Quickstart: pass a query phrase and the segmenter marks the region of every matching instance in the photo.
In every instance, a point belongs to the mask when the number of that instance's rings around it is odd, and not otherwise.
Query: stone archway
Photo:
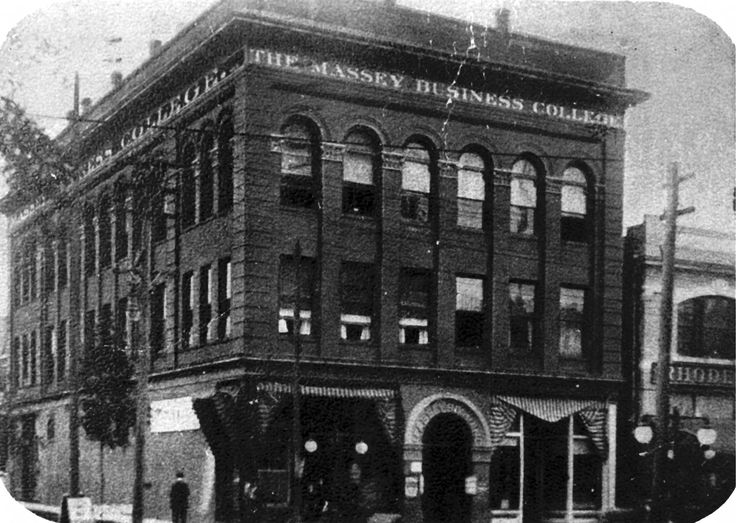
[[[479,450],[489,449],[491,445],[489,425],[485,417],[477,406],[470,400],[460,395],[452,394],[436,394],[423,399],[417,403],[411,411],[407,419],[404,440],[405,447],[410,448],[420,447],[425,429],[434,416],[444,413],[455,414],[464,420],[471,429],[473,448]]]

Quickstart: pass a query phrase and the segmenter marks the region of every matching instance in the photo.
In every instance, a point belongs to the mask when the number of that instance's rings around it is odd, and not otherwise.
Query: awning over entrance
[[[301,384],[300,389],[301,395],[337,398],[356,398],[386,400],[391,400],[395,398],[397,394],[395,390],[378,388],[360,388],[329,386],[316,386]],[[257,384],[257,391],[278,394],[291,394],[293,389],[292,384],[277,382],[262,382]]]
[[[548,398],[517,396],[497,396],[496,398],[505,404],[550,423],[554,423],[573,415],[577,415],[584,426],[593,444],[602,456],[607,456],[607,414],[605,401],[597,400],[587,400],[559,398]],[[503,429],[503,424],[498,424],[498,429]],[[504,431],[508,430],[509,423]]]

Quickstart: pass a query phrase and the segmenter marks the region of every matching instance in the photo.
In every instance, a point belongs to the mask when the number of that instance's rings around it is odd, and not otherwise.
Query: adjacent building
[[[736,345],[734,338],[735,256],[736,237],[731,233],[679,226],[675,256],[671,354],[669,385],[672,429],[677,431],[670,482],[674,490],[673,503],[692,506],[708,505],[711,509],[730,494],[734,487],[734,442],[736,435],[734,420],[734,360]],[[657,216],[645,216],[644,223],[629,228],[626,237],[624,347],[628,397],[622,398],[621,403],[629,425],[621,427],[627,432],[656,414],[655,375],[659,351],[660,296],[662,289],[662,261],[660,247],[664,243],[665,225]],[[643,479],[647,475],[635,472],[647,469],[646,458],[636,458],[639,449],[630,435],[623,435],[629,439],[620,446],[630,450],[627,473]],[[702,449],[697,439],[697,430],[707,427],[715,429],[717,436],[714,443]]]
[[[56,139],[79,159],[79,178],[63,190],[64,206],[50,201],[16,215],[12,229],[11,388],[4,407],[11,421],[8,468],[16,498],[54,505],[69,487],[69,406],[79,363],[91,344],[116,344],[129,350],[129,268],[142,262],[149,285],[139,321],[150,358],[150,424],[146,442],[146,516],[168,518],[168,486],[176,470],[184,470],[192,489],[194,519],[226,521],[237,516],[243,482],[257,482],[265,511],[287,514],[299,483],[305,520],[322,510],[403,515],[403,521],[597,521],[616,507],[617,409],[621,385],[623,113],[648,95],[625,87],[624,57],[512,33],[504,13],[492,29],[380,2],[307,2],[226,0],[213,6],[89,109]],[[105,502],[125,505],[131,499],[132,451],[105,452]],[[84,492],[100,502],[100,453],[82,432],[80,471]],[[295,398],[299,409],[295,460],[291,454]]]

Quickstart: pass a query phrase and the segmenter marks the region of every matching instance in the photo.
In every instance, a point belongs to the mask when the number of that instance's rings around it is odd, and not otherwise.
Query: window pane
[[[519,175],[523,177],[534,178],[537,176],[537,171],[533,164],[529,160],[522,159],[515,162],[512,167],[512,173],[515,175]]]
[[[429,303],[430,277],[428,272],[420,269],[402,269],[400,276],[399,342],[403,344],[414,344],[423,345],[428,343],[428,320],[427,322]]]
[[[520,498],[520,446],[517,438],[508,438],[503,445],[495,449],[492,455],[490,467],[490,505],[491,509],[510,510],[518,510]]]
[[[483,225],[483,201],[472,199],[463,199],[459,198],[457,204],[457,210],[458,214],[457,219],[458,226],[463,227],[480,229]]]
[[[512,178],[510,185],[511,193],[511,205],[534,208],[536,205],[536,185],[533,180],[517,178]]]
[[[456,277],[456,310],[476,311],[478,312],[482,311],[483,299],[483,280],[479,278],[461,277]]]
[[[509,283],[509,293],[510,347],[516,351],[521,351],[525,352],[531,350],[533,347],[535,303],[535,285],[530,283],[515,282],[513,281]]]
[[[458,197],[479,200],[483,200],[485,195],[485,184],[482,171],[460,169],[458,172]]]
[[[311,135],[308,129],[304,126],[300,124],[290,124],[282,131],[286,137],[282,143],[282,148],[281,169],[283,174],[288,174],[300,176],[312,176],[312,159],[313,155]]]
[[[561,357],[570,358],[582,358],[584,295],[584,290],[566,287],[561,287],[560,292],[560,342],[559,349]]]
[[[405,151],[405,158],[402,170],[402,189],[412,191],[424,193],[429,193],[430,189],[430,169],[429,171],[430,158],[429,151],[422,145],[414,142],[407,144]]]

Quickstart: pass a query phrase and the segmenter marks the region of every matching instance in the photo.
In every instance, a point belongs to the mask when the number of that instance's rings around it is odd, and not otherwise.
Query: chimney
[[[149,41],[149,57],[153,57],[157,55],[160,51],[162,44],[161,40],[155,39]]]
[[[510,27],[510,10],[506,8],[502,8],[496,11],[496,29],[503,34],[506,35],[509,33]]]
[[[87,97],[86,97],[81,100],[81,113],[84,114],[88,112],[91,107],[92,103],[92,102],[91,98]]]
[[[113,89],[117,89],[121,87],[123,82],[123,76],[121,72],[119,71],[114,71],[111,75],[111,79],[112,87]]]

